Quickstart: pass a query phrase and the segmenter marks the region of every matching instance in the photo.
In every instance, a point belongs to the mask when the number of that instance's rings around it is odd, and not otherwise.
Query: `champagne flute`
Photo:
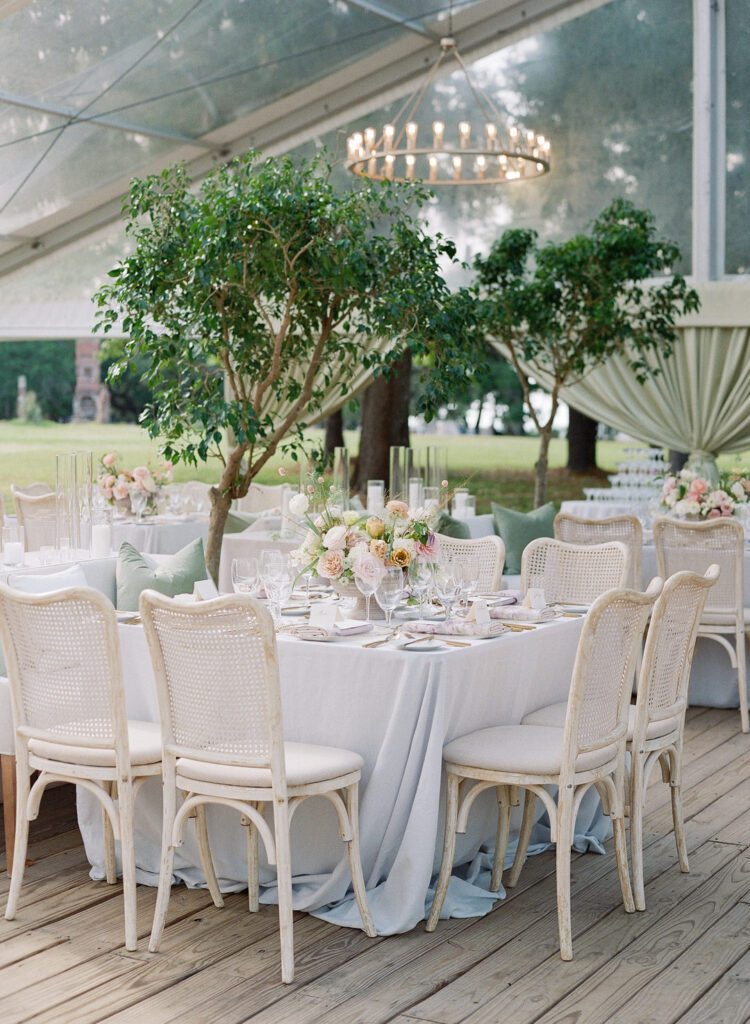
[[[378,584],[378,579],[372,579],[364,578],[357,574],[355,569],[354,577],[356,586],[360,593],[365,597],[366,607],[366,622],[370,624],[370,600],[376,589]]]
[[[390,630],[392,613],[402,599],[404,583],[403,569],[396,567],[389,567],[384,572],[375,590],[375,597],[377,603],[386,616],[386,627]]]
[[[231,565],[231,576],[233,589],[235,593],[252,593],[257,586],[259,573],[257,558],[252,557],[250,558],[233,558]]]

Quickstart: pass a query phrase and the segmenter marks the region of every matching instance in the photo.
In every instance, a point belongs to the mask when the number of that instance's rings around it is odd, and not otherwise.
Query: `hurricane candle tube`
[[[344,510],[349,510],[350,504],[349,454],[346,447],[336,447],[334,449],[332,485],[334,489],[336,503]]]

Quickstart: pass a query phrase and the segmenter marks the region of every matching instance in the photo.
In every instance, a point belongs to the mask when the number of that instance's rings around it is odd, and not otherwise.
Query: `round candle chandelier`
[[[486,93],[475,85],[453,39],[450,35],[440,39],[441,53],[430,71],[415,92],[409,96],[392,122],[383,126],[379,134],[374,126],[348,136],[346,168],[356,175],[378,181],[385,180],[400,182],[424,181],[431,186],[456,185],[493,185],[538,177],[550,171],[550,142],[545,137],[526,130],[517,124],[506,124],[504,116]],[[444,121],[436,119],[429,128],[418,124],[414,117],[427,91],[443,64],[451,56],[458,62],[477,105],[478,125],[466,120],[459,121],[455,131],[449,131]]]

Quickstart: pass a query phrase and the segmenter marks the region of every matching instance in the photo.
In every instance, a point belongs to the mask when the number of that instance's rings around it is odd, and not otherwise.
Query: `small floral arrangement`
[[[413,510],[402,500],[387,501],[382,515],[372,515],[354,510],[343,510],[335,502],[335,492],[332,487],[323,499],[321,512],[311,512],[311,507],[323,481],[319,476],[316,484],[308,485],[307,490],[294,496],[289,503],[289,513],[306,521],[309,530],[302,544],[292,555],[302,572],[310,570],[333,582],[352,583],[356,577],[377,583],[386,567],[407,568],[416,559],[434,561],[438,554],[438,539],[432,528],[435,512],[421,509]]]
[[[712,487],[706,480],[690,470],[684,469],[677,474],[667,476],[663,481],[660,504],[672,514],[678,516],[691,516],[709,519],[732,516],[738,505],[746,503],[750,498],[750,481],[741,476],[722,475],[718,487]]]
[[[100,493],[109,504],[113,505],[128,499],[132,490],[139,490],[147,494],[147,508],[153,510],[162,487],[171,482],[173,466],[166,461],[156,470],[144,465],[130,469],[121,465],[121,455],[113,451],[102,455],[97,483]]]

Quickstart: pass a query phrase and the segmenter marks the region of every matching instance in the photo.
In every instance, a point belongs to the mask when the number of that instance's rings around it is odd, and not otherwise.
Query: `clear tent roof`
[[[407,91],[435,58],[448,25],[448,0],[127,0],[8,0],[0,5],[0,337],[69,336],[89,332],[92,316],[90,295],[97,282],[124,249],[118,217],[121,198],[131,177],[150,173],[176,160],[184,160],[197,177],[226,156],[255,146],[270,152],[286,151]],[[477,58],[545,25],[599,6],[605,0],[539,0],[525,5],[513,0],[455,0],[452,6],[455,32],[464,55]]]

